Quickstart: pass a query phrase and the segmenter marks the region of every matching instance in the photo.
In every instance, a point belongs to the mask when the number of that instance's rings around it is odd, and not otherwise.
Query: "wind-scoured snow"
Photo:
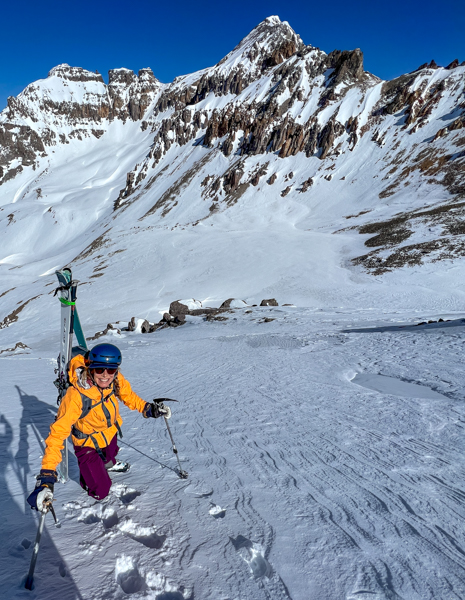
[[[211,323],[194,316],[183,327],[146,335],[126,332],[100,340],[118,344],[124,354],[123,371],[142,397],[166,396],[178,399],[170,424],[188,480],[181,480],[164,423],[125,410],[120,457],[133,465],[127,474],[114,474],[110,497],[99,504],[79,488],[77,464],[70,456],[71,481],[56,486],[56,510],[62,526],[57,529],[48,515],[37,566],[34,592],[23,591],[37,520],[24,502],[39,468],[44,439],[56,409],[52,383],[57,341],[36,331],[35,351],[2,359],[3,392],[0,442],[4,483],[1,511],[8,519],[4,526],[0,565],[3,591],[8,598],[123,598],[225,598],[360,599],[364,598],[459,599],[465,596],[463,451],[464,447],[462,355],[465,322],[458,313],[440,314],[451,323],[411,327],[419,317],[406,310],[393,313],[352,309],[304,309],[293,307],[236,308],[225,322]]]

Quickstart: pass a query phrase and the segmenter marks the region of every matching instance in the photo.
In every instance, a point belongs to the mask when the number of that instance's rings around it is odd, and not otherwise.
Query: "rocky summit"
[[[110,70],[107,85],[100,74],[63,64],[51,70],[47,78],[30,84],[20,95],[8,98],[8,106],[0,115],[0,219],[2,235],[0,265],[9,269],[35,263],[43,272],[71,261],[80,264],[89,277],[105,276],[105,269],[131,246],[140,245],[139,256],[146,270],[156,257],[145,254],[164,231],[193,232],[196,226],[229,232],[242,228],[290,227],[301,232],[338,236],[336,263],[353,272],[377,277],[400,268],[417,267],[443,260],[459,260],[465,253],[465,64],[456,60],[444,67],[431,61],[389,82],[364,70],[362,50],[335,50],[328,54],[304,42],[288,23],[273,15],[262,22],[215,66],[176,79],[167,85],[158,81],[149,67],[136,73],[124,68]],[[215,251],[217,241],[202,246],[202,259]]]

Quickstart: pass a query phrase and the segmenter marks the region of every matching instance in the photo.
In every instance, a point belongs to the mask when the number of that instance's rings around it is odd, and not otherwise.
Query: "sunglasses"
[[[115,368],[96,368],[92,369],[96,374],[101,375],[106,371],[109,375],[114,375],[117,371],[119,369]]]

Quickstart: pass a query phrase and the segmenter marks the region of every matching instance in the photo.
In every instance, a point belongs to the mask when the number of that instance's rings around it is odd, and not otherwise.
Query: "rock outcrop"
[[[263,299],[260,304],[260,306],[279,306],[278,301],[277,303],[276,299],[272,298],[273,299]]]
[[[71,140],[102,136],[111,121],[118,119],[124,122],[128,119],[135,121],[141,120],[161,88],[150,69],[141,69],[137,76],[129,69],[117,69],[109,72],[109,85],[105,85],[101,74],[63,64],[52,69],[46,79],[30,84],[18,97],[8,97],[8,106],[0,115],[0,185],[13,178],[26,167],[37,167],[39,158],[49,155],[52,148],[60,145],[69,144]]]

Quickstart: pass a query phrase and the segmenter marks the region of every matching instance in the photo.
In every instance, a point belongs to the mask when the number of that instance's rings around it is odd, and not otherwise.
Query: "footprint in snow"
[[[132,488],[130,488],[122,484],[112,485],[111,491],[124,505],[128,505],[134,501],[142,493]]]
[[[132,557],[123,555],[116,560],[115,577],[117,582],[126,594],[133,594],[144,590],[146,586],[145,580],[139,572],[137,565]]]
[[[392,586],[390,571],[384,563],[380,561],[377,563],[367,563],[361,566],[355,583],[353,592],[348,594],[346,600],[376,600],[401,600],[400,596],[396,593]]]
[[[22,556],[25,550],[27,550],[31,547],[32,543],[28,538],[23,538],[23,539],[16,547],[12,547],[9,551],[10,556],[18,557]]]
[[[79,502],[77,501],[71,501],[64,504],[63,507],[65,511],[81,510],[81,509],[85,507]]]
[[[178,586],[172,583],[163,575],[158,572],[151,571],[146,574],[145,579],[147,586],[156,593],[156,600],[189,600],[193,599],[193,595],[192,590],[186,588],[182,585]]]
[[[113,527],[119,523],[119,518],[117,512],[114,510],[110,509],[110,510],[105,511],[103,516],[102,518],[102,522],[105,528],[109,529]]]
[[[208,489],[197,484],[190,484],[184,488],[184,493],[192,496],[198,498],[204,498],[213,495],[213,489],[208,487]]]
[[[149,548],[156,549],[161,549],[165,542],[167,536],[158,534],[155,527],[146,527],[135,524],[132,520],[128,520],[119,526],[120,531],[124,533],[134,540]]]
[[[155,592],[156,596],[156,600],[186,600],[193,597],[192,590],[188,589],[183,586],[176,587],[163,575],[155,571],[144,572],[142,567],[140,571],[136,562],[132,556],[123,555],[117,558],[115,569],[115,579],[122,589],[124,593],[129,595],[149,591]]]
[[[219,505],[213,504],[212,503],[212,507],[209,511],[209,514],[213,516],[216,519],[220,518],[224,518],[226,513],[226,509],[222,509]]]
[[[135,490],[128,490],[127,492],[120,496],[120,500],[126,505],[130,504],[136,498],[141,495],[141,492],[139,492]]]
[[[98,511],[93,510],[95,509],[89,508],[91,509],[86,509],[82,511],[81,515],[78,517],[78,521],[83,522],[83,523],[88,525],[97,523],[101,521],[101,517],[98,513]]]
[[[102,522],[105,529],[109,529],[118,524],[119,522],[119,518],[117,512],[113,508],[98,506],[83,510],[77,520],[87,525]]]
[[[264,556],[264,551],[261,545],[253,542],[247,538],[241,535],[240,535],[235,538],[230,537],[231,542],[236,550],[248,565],[255,579],[260,579],[264,577],[271,578],[273,571],[271,566]]]

